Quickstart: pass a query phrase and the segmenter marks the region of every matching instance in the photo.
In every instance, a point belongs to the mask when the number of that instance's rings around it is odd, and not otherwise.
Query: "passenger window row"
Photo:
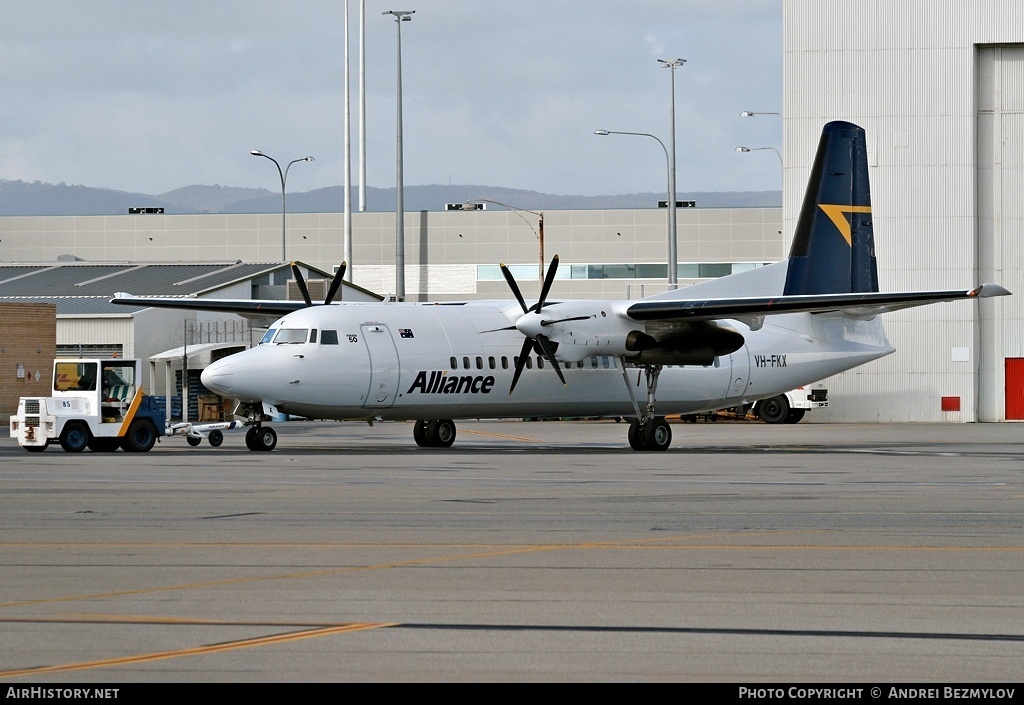
[[[506,355],[496,359],[493,355],[486,358],[479,356],[464,356],[460,357],[450,356],[450,369],[454,370],[463,369],[468,370],[473,369],[482,370],[486,368],[492,370],[500,368],[506,370],[510,368],[510,361]],[[612,369],[617,368],[616,360],[609,356],[592,356],[581,361],[562,363],[565,369]],[[533,369],[534,363],[538,369],[543,369],[549,364],[543,356],[531,356],[526,359],[526,369]],[[512,358],[513,366],[518,360],[518,355]]]

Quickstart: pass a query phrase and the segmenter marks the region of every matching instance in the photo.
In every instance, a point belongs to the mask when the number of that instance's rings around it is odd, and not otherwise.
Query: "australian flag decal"
[[[399,328],[399,334],[401,338],[408,339],[414,338],[413,330],[404,328]]]

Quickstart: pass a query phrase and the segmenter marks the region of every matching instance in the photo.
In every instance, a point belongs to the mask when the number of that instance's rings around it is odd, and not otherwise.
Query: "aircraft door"
[[[745,393],[749,384],[750,368],[750,361],[748,347],[744,344],[740,349],[730,354],[731,366],[731,375],[729,388],[726,392],[727,397],[734,399],[742,397]]]
[[[364,405],[367,408],[385,408],[393,405],[399,387],[400,365],[397,350],[389,328],[382,324],[362,324],[361,329],[361,336],[366,345],[370,360],[370,381]]]

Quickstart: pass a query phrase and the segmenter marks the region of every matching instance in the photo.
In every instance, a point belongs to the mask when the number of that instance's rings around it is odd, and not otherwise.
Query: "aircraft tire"
[[[637,452],[645,449],[641,439],[641,425],[638,419],[632,419],[628,429],[627,435],[630,447]]]
[[[790,409],[783,423],[794,424],[800,422],[803,418],[805,414],[806,409]]]
[[[671,444],[672,436],[671,426],[664,417],[657,417],[644,424],[640,432],[640,437],[645,450],[664,451],[668,449]]]
[[[783,423],[790,411],[789,403],[785,395],[781,395],[761,401],[758,408],[758,415],[760,419],[766,423],[773,424]]]
[[[200,437],[186,436],[186,441],[190,447],[195,447],[199,446],[202,440]]]
[[[223,433],[219,430],[212,430],[208,435],[208,440],[209,444],[213,447],[218,447],[222,444],[223,440]]]
[[[430,443],[427,434],[429,422],[422,420],[418,420],[414,423],[413,434],[414,440],[419,447],[430,447]]]
[[[456,426],[453,420],[447,419],[443,419],[435,422],[435,427],[432,442],[433,447],[444,448],[448,448],[452,446],[456,437]]]
[[[120,446],[120,439],[114,437],[106,438],[108,437],[96,438],[95,437],[90,439],[87,445],[90,450],[94,452],[115,452]]]
[[[156,429],[149,420],[137,419],[131,423],[127,432],[121,442],[121,447],[127,452],[148,452],[155,445],[157,437]]]
[[[253,445],[252,450],[259,451],[264,451],[268,452],[273,450],[277,444],[277,435],[275,429],[269,427],[259,427],[253,435]]]
[[[91,436],[87,426],[83,423],[79,421],[71,421],[66,424],[62,432],[60,439],[60,445],[65,452],[74,453],[82,452],[87,446]]]

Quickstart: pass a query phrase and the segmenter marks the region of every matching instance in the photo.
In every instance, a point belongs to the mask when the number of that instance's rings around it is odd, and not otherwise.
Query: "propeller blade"
[[[518,330],[514,324],[510,326],[504,327],[496,329],[481,331],[480,334],[495,332],[503,331]]]
[[[557,254],[553,256],[551,263],[548,268],[538,301],[535,308],[538,313],[541,311],[553,282],[557,271],[559,259]]]
[[[563,385],[563,386],[567,386],[566,381],[564,377],[559,364],[554,355],[554,349],[550,341],[546,336],[538,334],[536,338],[540,345],[543,351],[545,356],[555,370]]]
[[[587,320],[595,317],[592,315],[588,316],[581,316],[569,317],[560,319],[548,320],[542,320],[540,323],[541,326],[549,326],[557,323],[573,321]]]
[[[499,266],[502,273],[511,290],[520,304],[524,313],[528,312],[527,306],[520,290],[513,276],[505,264],[501,263]]]
[[[511,395],[515,388],[525,366],[529,355],[533,346],[533,340],[526,338],[520,353],[516,359],[514,375],[510,387],[509,394]]]
[[[291,264],[291,268],[295,282],[301,293],[307,307],[309,307],[313,305],[304,279],[299,268],[296,263],[292,262]]]
[[[324,301],[325,305],[331,303],[340,288],[342,284],[343,278],[346,272],[347,266],[347,262],[342,262],[339,267],[332,281]]]

